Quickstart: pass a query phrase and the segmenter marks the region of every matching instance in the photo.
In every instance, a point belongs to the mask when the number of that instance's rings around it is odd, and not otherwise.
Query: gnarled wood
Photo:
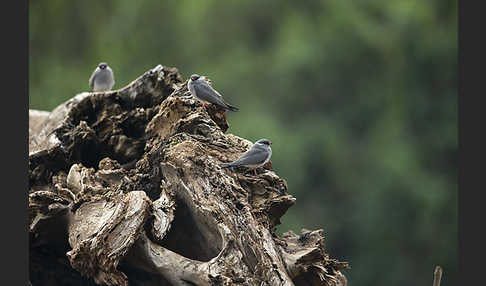
[[[94,283],[105,285],[345,285],[345,279],[340,270],[347,268],[347,264],[329,258],[324,249],[321,231],[304,231],[299,235],[289,232],[278,238],[274,231],[285,211],[295,203],[295,198],[288,194],[286,182],[273,173],[270,162],[255,175],[242,169],[232,170],[219,168],[220,163],[236,159],[252,145],[249,141],[225,132],[229,128],[225,112],[212,105],[204,109],[200,102],[187,96],[187,89],[177,69],[158,65],[122,89],[108,92],[81,93],[48,113],[31,112],[29,147],[29,217],[31,257],[31,281],[33,285],[55,285],[65,283],[72,285],[90,285]],[[39,264],[40,259],[58,272],[55,279],[48,269]]]

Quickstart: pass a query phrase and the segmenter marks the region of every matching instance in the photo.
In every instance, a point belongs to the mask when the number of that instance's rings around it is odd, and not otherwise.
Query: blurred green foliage
[[[456,165],[457,145],[457,2],[448,0],[410,1],[369,0],[351,1],[146,1],[113,0],[93,1],[31,0],[29,12],[30,45],[29,76],[30,108],[49,110],[80,92],[88,90],[88,78],[99,62],[106,61],[115,71],[115,89],[123,87],[149,69],[159,64],[178,67],[185,80],[192,72],[208,76],[227,101],[239,107],[241,112],[229,113],[230,133],[253,140],[265,137],[274,141],[272,163],[277,173],[287,180],[290,192],[298,201],[283,218],[278,231],[324,228],[326,246],[331,256],[351,263],[352,269],[346,272],[350,285],[429,285],[436,264],[444,268],[443,286],[458,284],[457,261],[458,226]]]

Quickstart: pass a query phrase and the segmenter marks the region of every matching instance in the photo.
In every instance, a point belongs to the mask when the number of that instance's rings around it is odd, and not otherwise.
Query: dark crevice
[[[52,249],[47,246],[45,247],[29,251],[29,278],[33,286],[41,285],[58,286],[98,286],[93,279],[82,276],[79,272],[72,268],[66,256],[62,256],[54,255]]]
[[[176,207],[174,220],[171,225],[171,228],[161,243],[162,246],[187,258],[200,261],[206,262],[218,255],[222,248],[222,240],[214,224],[204,221],[205,217],[201,216],[196,220],[191,210],[185,202],[179,198],[176,198]]]
[[[79,272],[72,268],[66,254],[71,248],[68,243],[67,216],[61,216],[39,221],[37,228],[41,231],[28,234],[30,235],[29,243],[29,279],[33,285],[68,286],[66,285],[79,286],[85,285],[90,286],[95,286],[96,284],[91,278],[83,277]]]
[[[92,108],[89,103],[83,103],[90,108],[84,108],[83,111],[77,110],[76,115],[76,120],[70,120],[76,122],[84,121],[88,124],[66,124],[57,130],[57,135],[69,156],[69,160],[71,164],[80,163],[87,167],[97,168],[100,160],[108,156],[122,164],[124,164],[138,160],[142,156],[145,145],[144,134],[145,136],[145,128],[148,123],[148,119],[153,115],[151,110],[146,110],[151,114],[136,114],[133,110],[120,113],[116,107],[111,108],[116,110]],[[112,121],[112,115],[109,117],[103,117],[106,112],[117,115],[121,120]],[[109,105],[109,101],[104,103]]]
[[[187,280],[181,279],[185,284],[186,282],[186,285],[191,286],[198,286],[198,285],[192,282]]]
[[[160,196],[161,190],[160,186],[162,180],[165,180],[163,170],[160,165],[163,160],[162,147],[160,147],[146,154],[148,161],[150,165],[146,168],[145,166],[139,166],[136,171],[138,175],[138,180],[139,181],[135,182],[138,189],[144,190],[148,197],[153,201],[157,200]],[[136,161],[135,166],[136,168]]]
[[[142,121],[132,117],[131,117],[126,120],[120,123],[120,126],[126,136],[134,139],[138,139],[144,136],[145,134],[145,129],[148,122]]]
[[[68,171],[70,164],[69,164],[65,154],[61,147],[56,147],[48,151],[46,150],[37,153],[33,155],[29,156],[29,188],[40,185],[48,185],[51,181],[52,175],[62,170]]]
[[[138,93],[133,102],[133,106],[135,107],[148,108],[161,103],[164,100],[161,98],[156,98],[152,97],[152,95],[148,93]]]
[[[304,272],[295,277],[292,281],[293,283],[294,281],[295,286],[317,285],[319,285],[322,281],[318,274],[314,272],[308,271],[309,272]]]
[[[130,286],[172,286],[172,284],[168,281],[161,275],[150,273],[128,263],[124,260],[122,260],[119,265],[118,269],[125,274],[128,278],[128,282]]]
[[[93,140],[88,141],[84,141],[73,151],[73,155],[72,162],[78,162],[82,163],[84,167],[98,169],[98,165],[100,160],[104,158],[103,153],[104,153],[101,149],[99,144]]]
[[[161,191],[160,186],[160,179],[157,175],[156,177],[147,175],[148,174],[139,174],[138,178],[140,179],[136,182],[136,186],[138,186],[140,190],[143,190],[149,198],[153,201],[157,200],[160,196]]]

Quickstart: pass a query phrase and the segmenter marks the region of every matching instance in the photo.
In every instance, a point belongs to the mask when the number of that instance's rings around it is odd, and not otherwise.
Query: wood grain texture
[[[32,285],[195,285],[344,285],[345,278],[340,271],[349,267],[347,263],[332,259],[326,254],[321,231],[303,230],[301,234],[289,232],[280,237],[274,232],[282,216],[297,200],[288,193],[286,181],[271,170],[271,162],[258,170],[258,174],[248,173],[243,169],[231,170],[219,168],[219,163],[236,159],[252,145],[248,140],[226,133],[229,127],[224,110],[211,105],[204,109],[199,101],[187,97],[187,88],[177,69],[158,65],[122,89],[107,92],[85,93],[77,95],[42,117],[42,124],[31,125],[29,147],[29,218]],[[32,121],[37,113],[31,110]]]

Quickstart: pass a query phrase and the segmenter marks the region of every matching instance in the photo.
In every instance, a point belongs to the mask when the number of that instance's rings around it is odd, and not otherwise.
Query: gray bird
[[[270,145],[273,143],[266,139],[261,139],[256,141],[254,145],[239,158],[235,162],[225,163],[221,164],[220,167],[224,168],[244,166],[253,169],[256,176],[256,168],[260,167],[267,163],[270,159],[272,152]]]
[[[89,85],[94,92],[103,91],[108,91],[112,89],[115,83],[113,71],[112,70],[106,63],[102,62],[97,67],[94,71],[89,79]]]
[[[187,86],[191,94],[196,98],[202,101],[205,108],[205,103],[211,103],[216,105],[226,110],[236,111],[240,110],[236,107],[232,106],[224,101],[221,95],[209,85],[209,84],[204,78],[197,74],[192,74],[188,82]]]

